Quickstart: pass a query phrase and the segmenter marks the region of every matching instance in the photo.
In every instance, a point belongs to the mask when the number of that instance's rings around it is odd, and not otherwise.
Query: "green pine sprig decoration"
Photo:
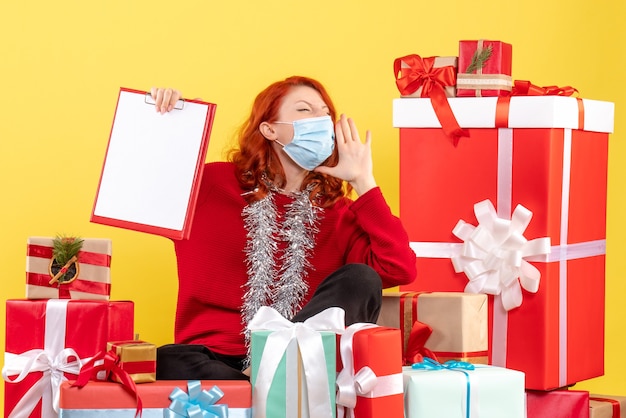
[[[80,238],[76,237],[57,236],[53,240],[53,256],[59,266],[64,266],[72,257],[77,256],[82,247],[84,240]]]
[[[472,73],[479,69],[483,68],[491,56],[493,51],[492,45],[490,45],[485,48],[479,51],[478,49],[473,53],[472,59],[470,63],[465,72],[466,73]]]

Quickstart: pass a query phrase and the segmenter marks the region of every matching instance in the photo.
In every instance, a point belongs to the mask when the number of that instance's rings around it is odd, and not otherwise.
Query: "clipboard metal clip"
[[[147,104],[151,105],[155,105],[155,102],[150,93],[146,93],[144,97],[144,102]],[[174,105],[174,109],[179,110],[183,110],[185,101],[184,99],[181,99],[177,101],[175,107]]]

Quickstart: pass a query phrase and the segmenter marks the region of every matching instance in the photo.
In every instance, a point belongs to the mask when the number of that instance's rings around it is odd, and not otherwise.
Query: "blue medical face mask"
[[[294,135],[292,141],[286,145],[283,145],[283,149],[288,156],[301,167],[310,171],[317,167],[327,159],[332,153],[334,149],[334,124],[330,116],[317,117],[301,119],[290,122],[273,122],[281,124],[292,124],[294,129]]]

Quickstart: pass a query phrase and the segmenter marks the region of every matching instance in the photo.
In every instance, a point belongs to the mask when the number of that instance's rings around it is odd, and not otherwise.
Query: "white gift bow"
[[[540,273],[538,269],[529,263],[524,258],[534,256],[549,254],[551,250],[549,237],[538,238],[528,241],[523,234],[532,217],[532,212],[521,205],[517,205],[510,220],[499,218],[491,201],[485,200],[474,204],[474,210],[478,223],[476,227],[460,219],[452,233],[464,242],[461,254],[451,258],[456,273],[464,272],[469,280],[464,291],[471,293],[484,293],[501,296],[503,306],[507,311],[522,305],[522,287],[529,292],[536,293],[539,287]]]
[[[307,387],[309,417],[314,418],[332,418],[334,414],[330,402],[332,395],[329,390],[329,384],[322,337],[319,331],[327,331],[341,334],[345,329],[345,313],[343,309],[336,307],[329,308],[308,319],[303,322],[293,323],[285,318],[272,308],[263,305],[248,324],[248,329],[252,331],[267,330],[274,331],[268,336],[259,365],[253,392],[253,402],[256,418],[266,418],[266,406],[269,389],[284,352],[291,341],[295,339],[300,350]]]
[[[355,373],[354,366],[353,340],[354,334],[362,330],[379,327],[378,325],[369,323],[356,323],[347,327],[340,340],[340,351],[343,368],[337,377],[337,392],[336,401],[338,408],[337,418],[343,418],[346,410],[349,418],[354,418],[354,411],[357,401],[357,395],[371,398],[376,397],[388,396],[403,393],[403,380],[402,373],[386,376],[377,376],[370,367],[365,366]]]
[[[42,371],[43,375],[25,394],[15,406],[8,418],[28,418],[40,400],[42,398],[42,417],[54,417],[58,415],[59,407],[59,387],[66,378],[64,372],[78,375],[82,364],[89,359],[80,359],[75,351],[70,348],[64,348],[66,332],[66,317],[68,300],[50,299],[46,304],[44,349],[33,349],[18,355],[11,353],[5,353],[5,364],[2,370],[2,378],[9,383],[17,383],[23,380],[29,373]],[[8,377],[19,374],[14,380]],[[68,361],[71,357],[74,361]]]
[[[59,390],[61,383],[68,379],[64,376],[65,372],[78,375],[81,367],[81,362],[73,349],[66,348],[53,357],[50,352],[40,349],[33,349],[16,356],[7,356],[7,363],[3,369],[2,375],[4,380],[9,383],[19,383],[31,372],[43,372],[43,376],[31,387],[15,406],[9,417],[14,418],[29,417],[40,399],[47,393],[52,393],[52,406],[55,416],[59,412]],[[9,377],[15,371],[19,371],[19,375],[14,380]],[[43,412],[50,403],[42,406],[42,416],[48,416]],[[67,361],[71,358],[75,359],[71,361]]]

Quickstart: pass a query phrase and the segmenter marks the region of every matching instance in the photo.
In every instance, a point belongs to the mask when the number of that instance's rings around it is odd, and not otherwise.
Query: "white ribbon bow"
[[[501,296],[503,307],[508,311],[521,305],[523,298],[521,288],[533,293],[537,292],[541,275],[538,269],[523,259],[532,256],[550,254],[550,237],[538,238],[528,241],[523,234],[532,217],[532,212],[521,205],[516,207],[510,220],[497,217],[493,204],[488,199],[475,204],[474,211],[479,225],[475,227],[460,219],[452,233],[464,242],[461,254],[451,258],[455,271],[465,273],[469,281],[464,291],[471,293],[483,293]]]
[[[319,331],[327,331],[340,334],[344,332],[345,326],[345,313],[342,308],[335,307],[329,308],[310,318],[300,323],[293,323],[282,316],[274,309],[266,306],[260,308],[254,317],[249,321],[248,328],[251,331],[267,330],[274,331],[268,336],[261,358],[253,392],[253,403],[256,417],[261,418],[267,417],[266,405],[271,384],[283,354],[292,340],[296,340],[301,354],[308,396],[308,409],[310,418],[332,418],[334,414],[331,405],[331,397],[322,337]]]
[[[43,372],[43,376],[31,387],[15,406],[9,417],[14,418],[29,417],[39,401],[46,393],[52,393],[52,407],[56,415],[59,411],[59,390],[61,383],[67,379],[64,375],[65,371],[78,376],[82,363],[74,349],[65,348],[55,356],[46,350],[38,349],[29,350],[19,355],[13,355],[6,353],[5,357],[6,363],[2,371],[2,378],[9,383],[20,383],[30,372]],[[9,376],[20,374],[12,380]],[[43,405],[44,411],[49,408]],[[43,412],[41,416],[46,416]]]

